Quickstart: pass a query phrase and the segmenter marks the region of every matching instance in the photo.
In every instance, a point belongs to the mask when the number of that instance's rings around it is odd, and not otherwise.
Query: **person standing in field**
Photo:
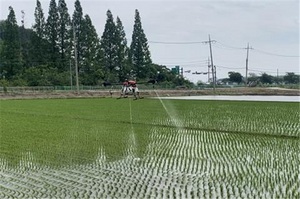
[[[122,84],[121,94],[119,98],[116,99],[118,99],[123,98],[121,97],[126,98],[128,97],[128,93],[130,90],[129,86],[129,82],[126,78],[125,80]]]
[[[141,98],[139,94],[139,92],[136,81],[134,80],[130,80],[129,79],[128,84],[133,93],[135,100],[137,100],[139,98]],[[138,98],[137,97],[138,95]]]

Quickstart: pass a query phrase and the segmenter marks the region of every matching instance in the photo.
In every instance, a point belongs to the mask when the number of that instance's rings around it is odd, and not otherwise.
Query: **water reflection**
[[[174,99],[193,100],[219,100],[246,101],[268,101],[287,102],[300,102],[300,96],[268,96],[264,95],[264,96],[255,95],[231,96],[233,95],[228,96],[224,95],[206,95],[204,96],[183,96],[165,97],[161,97],[161,99]]]

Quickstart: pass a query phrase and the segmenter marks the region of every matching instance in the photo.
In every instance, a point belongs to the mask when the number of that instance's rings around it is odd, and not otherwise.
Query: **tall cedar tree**
[[[33,25],[33,29],[37,36],[42,39],[45,39],[45,19],[42,7],[41,8],[41,4],[39,0],[37,0],[36,5],[34,16],[35,16],[35,24]]]
[[[69,69],[70,51],[70,32],[71,26],[70,15],[69,15],[67,6],[65,2],[65,0],[59,0],[58,5],[59,22],[58,27],[58,39],[59,45],[58,43],[59,48],[60,58],[60,63],[59,70],[62,71],[66,71]]]
[[[127,45],[127,41],[125,32],[121,21],[119,17],[117,17],[116,22],[116,33],[117,51],[117,65],[119,69],[119,79],[120,81],[124,81],[124,79],[128,78],[130,74],[130,66],[128,60],[128,53],[129,49]]]
[[[118,56],[118,52],[116,34],[116,26],[114,22],[113,16],[110,10],[108,10],[107,13],[107,18],[103,34],[101,38],[101,48],[103,55],[103,64],[105,68],[105,79],[108,81],[118,81],[118,76],[117,72],[119,71],[119,67],[117,64]]]
[[[33,29],[34,33],[32,34],[31,35],[31,44],[32,44],[30,52],[31,61],[31,65],[34,66],[41,65],[46,63],[47,56],[45,52],[47,41],[46,43],[45,28],[46,25],[45,20],[44,14],[39,0],[37,0],[36,5],[34,16],[35,16],[35,24],[33,25]]]
[[[48,41],[49,45],[49,57],[50,55],[49,64],[51,66],[57,68],[59,62],[58,57],[59,57],[58,52],[58,36],[59,18],[57,5],[55,0],[51,0],[50,3],[48,16],[46,26],[46,37]]]
[[[139,79],[144,79],[149,76],[151,71],[150,69],[152,61],[151,62],[151,57],[146,36],[142,27],[140,15],[138,11],[139,10],[135,10],[135,21],[133,29],[132,40],[132,42],[130,46],[130,56],[133,68],[132,72],[135,77]]]
[[[9,7],[9,14],[6,21],[5,21],[3,33],[3,44],[0,57],[1,59],[0,72],[1,78],[11,80],[17,75],[21,72],[21,53],[19,37],[19,31],[16,19],[15,13],[12,7]]]
[[[77,54],[78,72],[80,73],[84,72],[83,71],[81,67],[83,59],[82,52],[83,54],[83,49],[82,51],[84,38],[85,37],[83,33],[84,31],[84,23],[83,12],[80,1],[78,0],[76,0],[75,3],[75,9],[73,13],[72,22],[73,29],[72,30],[72,43],[74,44],[74,33],[73,31],[75,31],[75,41],[77,50]],[[74,45],[73,46],[72,44],[72,49],[73,53],[71,54],[75,55]]]
[[[82,50],[83,50],[82,54],[83,58],[82,65],[82,69],[83,73],[81,75],[81,81],[83,84],[90,85],[96,85],[98,82],[102,77],[102,70],[100,62],[101,58],[100,57],[100,41],[97,34],[95,27],[94,27],[90,18],[89,15],[85,15],[84,20],[83,35],[85,36],[83,42]]]

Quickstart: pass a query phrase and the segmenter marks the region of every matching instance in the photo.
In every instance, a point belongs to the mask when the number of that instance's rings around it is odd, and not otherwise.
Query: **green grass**
[[[27,197],[53,197],[58,198],[69,197],[90,198],[124,197],[145,198],[150,197],[210,198],[239,198],[297,198],[300,194],[299,170],[300,160],[300,116],[299,103],[264,102],[164,100],[148,99],[139,100],[102,98],[104,99],[54,99],[32,100],[0,100],[0,197]]]

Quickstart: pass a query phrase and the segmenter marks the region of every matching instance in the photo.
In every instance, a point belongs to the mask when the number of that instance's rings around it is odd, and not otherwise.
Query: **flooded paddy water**
[[[205,95],[201,96],[179,96],[165,97],[161,97],[161,99],[173,99],[192,100],[220,100],[239,101],[264,101],[283,102],[300,102],[300,96],[283,96],[259,95],[240,95],[236,96],[228,95]]]
[[[129,102],[128,118],[128,127],[124,133],[125,147],[116,154],[111,152],[109,147],[101,144],[90,146],[93,141],[93,137],[82,137],[70,147],[83,144],[79,150],[54,150],[55,155],[50,153],[57,147],[50,144],[42,151],[34,146],[30,147],[16,158],[7,146],[12,143],[14,139],[0,140],[0,155],[0,198],[296,198],[300,196],[300,130],[295,118],[299,112],[291,107],[280,106],[275,109],[280,113],[287,111],[290,118],[283,119],[279,121],[270,119],[262,121],[268,116],[267,111],[275,107],[265,104],[266,109],[262,110],[253,105],[249,104],[258,119],[247,120],[248,116],[242,116],[234,119],[228,116],[235,114],[234,110],[226,109],[231,103],[219,104],[218,108],[225,111],[225,116],[221,115],[210,114],[209,111],[215,112],[215,104],[212,108],[208,103],[205,107],[198,109],[201,104],[194,104],[188,109],[181,110],[177,104],[165,98],[156,101],[161,105],[160,110],[166,113],[167,117],[158,116],[143,124],[139,124],[135,117],[137,103]],[[72,160],[53,165],[51,161],[59,156]],[[141,145],[140,132],[148,135],[145,146]],[[75,135],[70,132],[69,137],[73,139]],[[247,95],[244,100],[250,99]],[[82,152],[89,150],[88,154]],[[194,97],[185,97],[191,99]]]

